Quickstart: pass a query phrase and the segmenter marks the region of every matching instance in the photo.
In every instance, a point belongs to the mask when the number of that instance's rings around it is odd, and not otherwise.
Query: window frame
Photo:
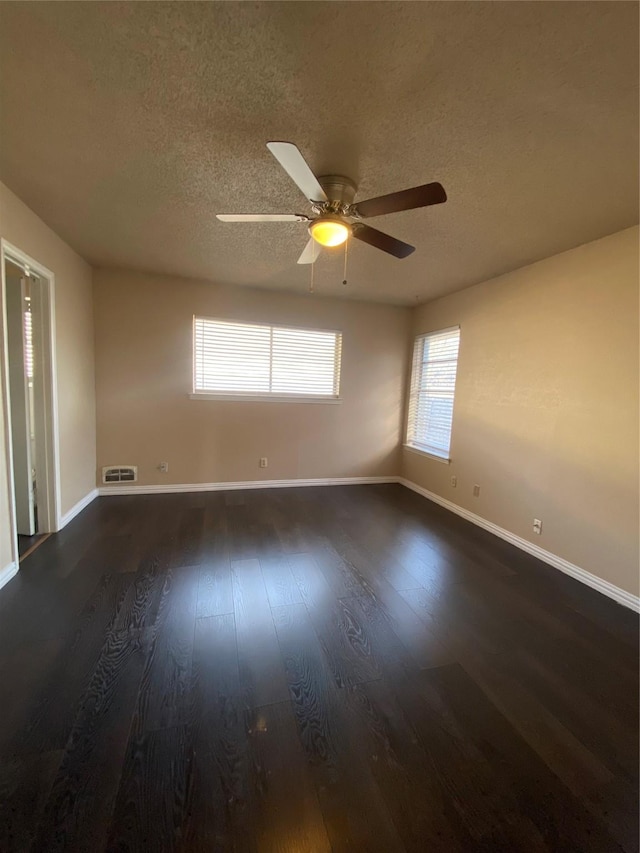
[[[341,382],[343,340],[342,331],[337,329],[312,328],[290,324],[284,325],[272,323],[248,322],[230,318],[212,317],[194,314],[192,324],[192,389],[188,396],[193,400],[206,400],[230,402],[255,402],[333,404],[338,404],[343,401],[340,392]],[[336,336],[334,366],[334,387],[338,388],[335,395],[308,394],[273,392],[259,392],[199,390],[196,387],[196,324],[198,320],[207,322],[253,326],[271,330],[275,329],[334,334]]]
[[[453,433],[453,421],[455,405],[461,331],[460,324],[442,329],[437,329],[417,335],[414,339],[411,360],[404,441],[403,445],[406,450],[446,464],[451,464],[451,448]],[[421,367],[419,378],[414,375],[414,370],[416,362],[416,348],[421,341],[423,348],[425,339],[452,332],[458,332],[458,352],[456,358],[456,368],[453,387],[452,409],[448,448],[445,454],[440,448],[432,446],[411,442],[409,436],[412,430],[415,430],[415,426],[411,424],[411,410],[416,390],[422,380],[422,368],[424,361],[420,361]]]

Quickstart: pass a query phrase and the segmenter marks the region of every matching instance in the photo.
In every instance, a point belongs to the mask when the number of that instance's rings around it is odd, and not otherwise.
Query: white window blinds
[[[34,361],[33,340],[32,317],[31,307],[28,307],[24,312],[24,338],[25,360],[25,370],[28,381],[33,379]]]
[[[196,317],[194,321],[194,392],[220,396],[337,398],[339,394],[341,336],[339,332],[237,323]]]
[[[413,358],[407,431],[407,445],[444,458],[449,457],[460,330],[455,328],[416,337]]]

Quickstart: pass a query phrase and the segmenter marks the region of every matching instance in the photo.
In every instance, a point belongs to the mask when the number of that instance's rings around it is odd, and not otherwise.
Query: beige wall
[[[115,271],[95,270],[94,277],[98,435],[98,465],[138,464],[140,484],[175,484],[277,479],[397,475],[399,470],[399,442],[410,313],[407,309],[332,299],[306,293],[295,295],[225,287],[199,281]],[[344,332],[340,404],[206,401],[188,399],[192,384],[192,320],[193,314],[245,321],[337,329]],[[160,461],[169,462],[168,475],[156,470]],[[268,469],[259,469],[258,460],[268,456]]]
[[[95,392],[93,348],[92,271],[88,264],[78,255],[4,185],[0,182],[0,236],[54,273],[57,350],[57,387],[59,419],[61,499],[60,513],[64,514],[95,487]],[[4,449],[6,445],[3,405],[0,395],[0,517],[0,569],[10,562],[10,531],[8,517],[8,473],[6,469]]]
[[[638,228],[632,228],[420,307],[415,313],[413,335],[460,324],[461,336],[450,466],[403,450],[403,476],[633,594],[638,592]],[[542,536],[532,534],[533,517],[543,519]],[[481,485],[480,497],[471,496],[474,483]],[[449,482],[454,473],[459,481],[455,490]]]

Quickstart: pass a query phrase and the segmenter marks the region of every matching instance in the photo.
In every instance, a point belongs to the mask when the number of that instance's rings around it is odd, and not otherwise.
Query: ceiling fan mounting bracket
[[[318,181],[327,195],[328,203],[334,205],[338,204],[342,205],[346,208],[353,202],[357,189],[356,184],[347,177],[339,175],[328,175],[319,177]],[[342,212],[337,210],[334,212]]]

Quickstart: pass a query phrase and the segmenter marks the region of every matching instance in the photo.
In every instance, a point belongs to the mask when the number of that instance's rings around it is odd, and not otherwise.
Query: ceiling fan
[[[446,192],[440,183],[435,182],[355,203],[356,186],[348,177],[332,175],[316,178],[296,145],[290,142],[274,141],[267,143],[267,147],[311,204],[313,215],[297,214],[218,214],[217,218],[224,222],[307,222],[310,238],[298,261],[299,264],[313,264],[319,255],[319,247],[329,247],[341,245],[351,236],[398,258],[405,258],[415,251],[414,247],[363,223],[361,219],[443,203],[447,200]]]

